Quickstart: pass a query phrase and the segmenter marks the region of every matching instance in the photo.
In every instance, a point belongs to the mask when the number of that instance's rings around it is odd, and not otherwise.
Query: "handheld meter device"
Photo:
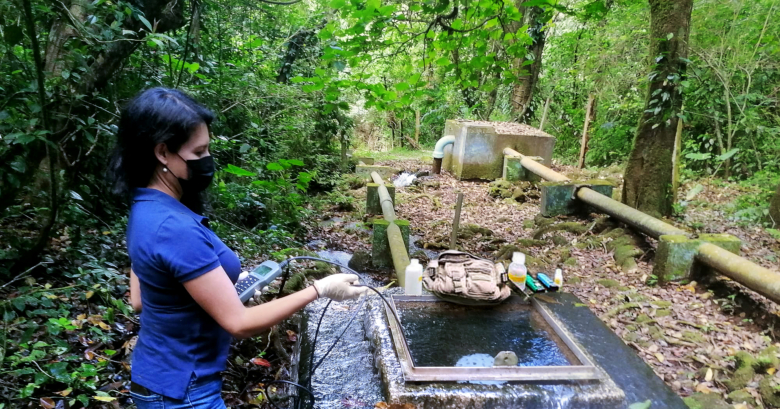
[[[274,261],[268,260],[261,264],[249,273],[247,277],[239,281],[235,285],[235,287],[242,304],[248,300],[254,295],[256,291],[261,289],[266,286],[280,275],[282,271],[280,265]]]

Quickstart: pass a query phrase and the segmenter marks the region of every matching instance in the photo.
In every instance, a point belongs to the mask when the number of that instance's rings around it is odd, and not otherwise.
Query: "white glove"
[[[368,287],[359,287],[352,285],[358,282],[358,276],[354,274],[334,274],[314,282],[313,285],[318,293],[319,297],[326,297],[336,301],[342,301],[356,298],[368,291]]]
[[[248,299],[245,304],[248,306],[253,306],[258,305],[262,303],[262,294],[261,289],[258,289],[253,296]],[[244,279],[249,275],[249,271],[244,271],[239,274],[237,281]]]

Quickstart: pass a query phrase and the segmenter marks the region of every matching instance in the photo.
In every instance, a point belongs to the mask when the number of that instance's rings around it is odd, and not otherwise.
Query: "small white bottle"
[[[512,261],[509,266],[508,273],[509,278],[521,291],[525,290],[526,284],[527,273],[527,269],[525,265],[525,254],[521,252],[514,252],[513,254]]]
[[[418,259],[411,259],[410,264],[406,268],[404,286],[406,295],[422,295],[422,280],[423,268]]]
[[[559,291],[562,287],[563,281],[562,270],[560,269],[556,269],[554,276],[554,284],[558,287]]]

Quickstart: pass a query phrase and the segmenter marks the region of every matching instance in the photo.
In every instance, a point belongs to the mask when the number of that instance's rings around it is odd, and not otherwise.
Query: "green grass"
[[[422,150],[414,150],[407,148],[399,148],[401,147],[388,151],[379,152],[362,149],[357,149],[353,155],[353,156],[364,157],[371,157],[377,160],[391,160],[395,159],[406,160],[412,159],[427,160],[431,160],[433,149],[428,150],[424,146]]]

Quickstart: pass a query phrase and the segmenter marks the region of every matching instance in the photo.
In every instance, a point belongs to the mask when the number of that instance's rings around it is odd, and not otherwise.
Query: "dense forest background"
[[[104,178],[121,106],[141,89],[159,86],[181,88],[216,112],[211,148],[220,169],[211,190],[213,228],[247,259],[297,245],[304,238],[308,220],[321,208],[350,201],[333,190],[350,166],[347,150],[430,149],[442,133],[445,119],[460,118],[525,122],[558,137],[555,158],[560,163],[597,167],[632,165],[633,155],[653,151],[632,141],[680,135],[679,175],[682,181],[704,178],[747,186],[752,193],[735,199],[727,217],[764,226],[779,236],[780,210],[770,210],[770,202],[780,179],[780,3],[776,0],[733,1],[547,0],[455,0],[295,0],[288,2],[236,0],[0,0],[0,269],[4,326],[2,338],[0,396],[13,407],[59,392],[77,406],[114,398],[99,389],[124,364],[110,358],[117,350],[103,350],[102,360],[80,360],[57,335],[91,319],[90,335],[104,345],[115,345],[122,335],[108,330],[118,315],[132,316],[125,303],[127,258],[123,242],[127,206],[111,196]],[[683,212],[690,197],[674,199],[670,145],[645,159],[667,169],[669,174],[647,178],[667,193],[655,203],[634,204],[664,215]],[[669,33],[662,31],[665,22],[684,29]],[[633,186],[627,193],[642,192],[642,186]]]

